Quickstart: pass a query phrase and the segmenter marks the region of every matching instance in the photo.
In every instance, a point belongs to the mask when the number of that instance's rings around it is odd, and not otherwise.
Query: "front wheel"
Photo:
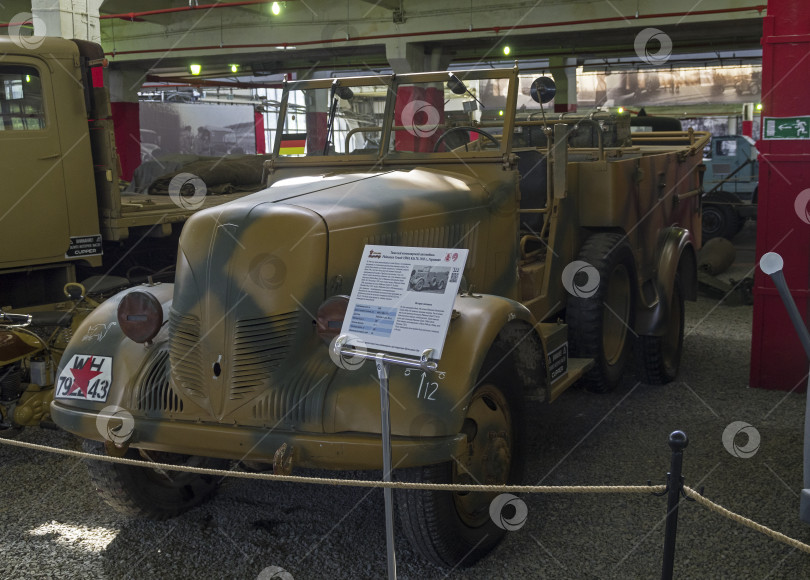
[[[425,491],[424,490],[397,490],[397,505],[404,532],[414,550],[440,566],[454,567],[471,565],[492,550],[505,535],[505,528],[495,524],[490,515],[490,507],[497,494],[480,492]],[[513,455],[515,447],[515,434],[513,418],[515,403],[499,386],[488,383],[478,387],[472,395],[463,424],[468,443],[465,455],[447,463],[401,470],[397,474],[399,479],[427,483],[479,484],[496,485],[512,483],[518,472],[517,460]]]
[[[166,471],[136,466],[92,460],[87,463],[90,479],[103,500],[117,511],[130,516],[161,520],[176,516],[204,502],[212,497],[219,485],[221,478],[211,475],[201,475],[183,472]],[[227,460],[150,451],[150,458],[158,462],[212,469],[227,469]],[[85,439],[82,446],[85,452],[105,456],[103,443]],[[143,459],[137,449],[130,448],[124,457],[131,459]]]

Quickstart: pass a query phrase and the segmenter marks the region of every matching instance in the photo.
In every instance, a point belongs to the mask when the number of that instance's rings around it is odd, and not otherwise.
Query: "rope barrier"
[[[627,486],[537,486],[448,484],[405,482],[400,481],[388,482],[369,480],[356,480],[271,474],[267,473],[242,472],[184,466],[94,454],[73,450],[52,447],[26,442],[8,439],[0,439],[0,443],[23,448],[60,454],[79,458],[110,462],[167,471],[173,471],[247,479],[355,487],[362,487],[448,491],[476,491],[508,493],[662,493],[667,488],[663,485]]]
[[[354,480],[233,471],[183,466],[93,454],[80,451],[52,447],[21,441],[0,438],[0,443],[22,448],[59,454],[73,457],[148,468],[152,469],[247,479],[339,486],[447,491],[474,491],[508,493],[548,493],[571,494],[608,493],[636,494],[663,493],[667,488],[663,485],[629,486],[534,486],[512,485],[470,485],[405,482],[400,481],[388,482],[369,480]],[[690,487],[684,485],[683,490],[688,497],[709,510],[794,548],[810,554],[810,545],[789,537],[721,506],[706,498]]]
[[[725,508],[706,498],[696,491],[688,486],[684,486],[683,489],[687,496],[708,509],[742,525],[750,528],[796,549],[798,549],[806,553],[810,553],[810,545],[801,542],[769,528],[752,520]]]

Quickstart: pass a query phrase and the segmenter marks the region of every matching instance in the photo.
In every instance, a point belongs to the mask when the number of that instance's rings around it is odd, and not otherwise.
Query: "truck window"
[[[0,131],[15,131],[40,130],[45,128],[45,115],[42,94],[42,85],[39,73],[35,67],[12,65],[0,65],[0,85],[2,89],[0,93]]]
[[[736,140],[732,139],[721,139],[716,141],[716,150],[714,154],[724,156],[732,156],[736,155],[736,151],[737,145]]]

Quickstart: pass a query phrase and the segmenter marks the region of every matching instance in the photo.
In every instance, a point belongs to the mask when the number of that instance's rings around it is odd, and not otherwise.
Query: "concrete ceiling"
[[[190,62],[203,63],[205,75],[216,77],[230,76],[226,65],[240,64],[240,75],[337,70],[377,70],[390,68],[392,60],[407,61],[417,68],[431,61],[439,65],[503,61],[503,45],[511,46],[510,59],[541,61],[550,57],[574,57],[579,62],[630,56],[639,61],[636,38],[641,29],[659,28],[672,43],[672,57],[667,61],[674,66],[683,54],[713,54],[759,49],[765,0],[705,0],[683,3],[660,0],[557,0],[494,2],[487,0],[449,0],[439,3],[432,0],[286,0],[278,17],[270,12],[270,2],[241,2],[231,6],[212,8],[213,0],[197,0],[198,8],[189,11],[189,0],[105,0],[101,7],[103,45],[114,68],[134,68],[176,78],[187,75]],[[114,14],[131,14],[136,8],[139,13],[178,8],[186,11],[115,18]],[[5,0],[4,16],[11,4],[18,10],[19,0]]]

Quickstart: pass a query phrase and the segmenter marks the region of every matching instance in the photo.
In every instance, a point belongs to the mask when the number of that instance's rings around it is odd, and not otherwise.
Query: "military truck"
[[[128,284],[128,272],[141,277],[174,268],[180,226],[194,211],[240,197],[243,193],[193,199],[193,204],[176,203],[169,195],[121,195],[119,163],[114,140],[109,96],[103,82],[104,53],[99,45],[90,42],[57,38],[38,38],[22,47],[8,37],[0,38],[0,156],[4,166],[3,184],[0,188],[0,309],[6,312],[60,311],[83,314],[89,302],[81,297],[87,290],[97,299]],[[32,381],[27,363],[21,360],[11,336],[20,330],[0,329],[0,430],[13,424],[36,425],[44,414],[36,409],[48,407],[55,367],[48,356],[49,371]],[[69,316],[39,316],[34,327],[40,346],[54,343],[54,331],[69,337],[72,324]],[[80,296],[66,296],[62,291],[69,284]],[[25,391],[29,410],[16,405]],[[76,286],[77,280],[85,282],[86,289]],[[14,419],[12,408],[20,411]]]
[[[758,197],[758,165],[756,143],[750,137],[741,135],[712,136],[709,156],[704,159],[705,171],[703,184],[706,192],[703,198],[703,218],[702,229],[704,241],[716,237],[724,237],[730,240],[741,230],[747,219],[756,217]]]
[[[140,195],[121,195],[119,162],[115,145],[109,94],[103,83],[104,52],[99,45],[84,41],[42,37],[22,48],[7,37],[0,37],[0,77],[4,91],[0,92],[0,156],[4,161],[4,180],[0,195],[0,307],[27,308],[64,301],[63,284],[77,280],[77,269],[109,271],[125,253],[125,267],[137,265],[154,270],[175,262],[176,236],[172,241],[172,224],[182,223],[197,209],[229,201],[239,194],[207,197],[191,208],[174,203],[170,196]],[[158,260],[161,253],[167,254],[167,261]]]
[[[181,235],[175,283],[131,288],[107,300],[89,316],[63,356],[52,413],[55,423],[84,439],[88,452],[195,466],[223,466],[234,460],[251,469],[379,469],[382,465],[379,388],[375,373],[342,371],[330,359],[330,346],[339,331],[365,245],[468,249],[469,255],[437,373],[429,376],[401,369],[390,375],[392,439],[395,478],[425,482],[502,484],[518,482],[528,429],[536,427],[526,414],[525,397],[551,403],[577,381],[599,392],[616,388],[637,356],[641,379],[651,384],[672,381],[678,372],[683,341],[684,299],[696,300],[696,248],[700,247],[700,154],[709,135],[689,132],[666,136],[670,144],[646,145],[610,115],[548,117],[541,105],[553,91],[551,82],[521,77],[517,68],[300,81],[285,83],[273,157],[266,162],[267,189],[190,217]],[[442,566],[469,565],[491,550],[506,533],[490,519],[491,493],[400,491],[396,499],[403,529],[416,551]],[[166,519],[201,503],[214,492],[219,479],[191,473],[171,474],[151,467],[89,462],[95,487],[110,505],[130,515]],[[98,323],[111,327],[102,339],[83,342],[82,336]]]

